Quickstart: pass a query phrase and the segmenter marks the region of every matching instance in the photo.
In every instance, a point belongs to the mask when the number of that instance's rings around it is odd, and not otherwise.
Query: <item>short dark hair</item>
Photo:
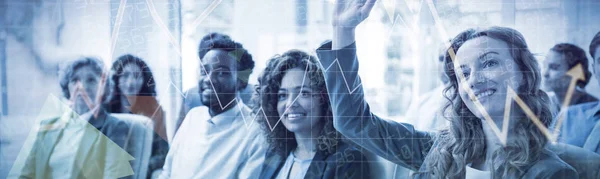
[[[211,48],[214,44],[213,43],[218,40],[221,39],[226,39],[231,40],[231,38],[227,35],[219,33],[213,32],[206,35],[201,39],[198,49],[198,54],[200,59],[202,59],[205,55]]]
[[[143,84],[140,90],[136,96],[156,96],[156,83],[153,77],[153,73],[147,64],[141,58],[134,56],[130,54],[126,54],[119,57],[113,64],[111,69],[112,71],[111,79],[113,80],[115,84],[113,90],[113,94],[112,99],[107,108],[108,111],[114,113],[123,113],[122,109],[120,96],[123,95],[121,91],[118,86],[119,80],[120,75],[122,75],[124,67],[129,64],[133,64],[139,67],[142,71]]]
[[[251,54],[244,48],[242,44],[234,41],[224,34],[220,38],[218,34],[213,36],[217,37],[203,42],[207,44],[200,44],[199,54],[203,58],[206,53],[211,50],[222,50],[227,52],[235,58],[237,62],[238,80],[240,80],[242,83],[239,89],[243,89],[247,86],[249,79],[250,75],[253,71],[255,64]]]
[[[569,69],[573,68],[574,67],[579,64],[581,64],[584,72],[585,80],[581,81],[577,81],[577,86],[584,88],[589,82],[589,78],[591,77],[591,73],[588,68],[589,63],[585,51],[581,48],[573,44],[565,43],[560,43],[552,47],[551,50],[560,54],[563,56],[563,60],[567,63]]]
[[[87,66],[92,67],[93,72],[94,72],[100,76],[104,73],[104,64],[99,58],[93,57],[81,57],[76,60],[68,63],[59,70],[59,83],[65,98],[70,99],[69,83],[75,72],[83,67]],[[112,93],[112,86],[114,85],[112,80],[107,76],[106,80],[104,93],[101,99],[103,103],[109,103]]]
[[[590,44],[589,48],[589,52],[592,57],[593,58],[595,59],[596,58],[595,53],[596,49],[600,46],[600,30],[593,38]]]

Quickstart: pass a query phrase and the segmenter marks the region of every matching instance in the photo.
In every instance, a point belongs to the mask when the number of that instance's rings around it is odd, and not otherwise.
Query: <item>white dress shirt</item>
[[[294,156],[293,151],[292,153],[291,151],[286,160],[284,165],[280,170],[276,178],[279,179],[304,179],[305,176],[309,168],[312,161],[312,158],[303,160],[299,159]],[[300,165],[301,170],[294,175],[295,176],[290,176],[292,168],[295,165]]]
[[[263,137],[258,124],[254,120],[249,108],[242,103],[238,103],[238,105],[218,115],[211,118],[207,107],[201,106],[194,108],[189,112],[174,139],[164,165],[160,178],[257,178],[262,168],[266,149],[266,142]]]

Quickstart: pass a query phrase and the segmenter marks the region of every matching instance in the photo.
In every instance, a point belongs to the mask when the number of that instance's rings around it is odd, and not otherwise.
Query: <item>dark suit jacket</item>
[[[359,62],[356,55],[356,45],[352,44],[340,50],[331,50],[331,43],[326,43],[317,50],[318,58],[325,69],[324,74],[326,84],[329,94],[334,120],[334,127],[346,137],[362,147],[390,161],[412,170],[425,171],[423,165],[430,150],[436,146],[432,137],[436,134],[415,130],[412,125],[383,119],[372,113],[368,104],[365,100],[361,80],[358,74],[359,68]],[[508,178],[578,178],[577,172],[569,165],[563,161],[554,153],[546,149],[541,153],[539,161],[518,169],[522,171],[520,176],[502,176]],[[417,178],[430,178],[426,176],[417,176]]]
[[[319,150],[315,155],[304,178],[309,179],[352,178],[369,178],[370,174],[370,168],[364,155],[358,150],[350,145],[343,142],[340,142],[334,153],[328,154],[327,152]],[[285,163],[288,155],[283,156],[279,153],[271,150],[266,153],[265,162],[259,178],[264,179],[271,178],[275,178]]]

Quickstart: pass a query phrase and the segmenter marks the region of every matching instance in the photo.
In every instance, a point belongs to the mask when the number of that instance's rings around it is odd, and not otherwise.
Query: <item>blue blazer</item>
[[[318,150],[314,157],[304,178],[309,179],[352,178],[369,178],[370,174],[370,170],[367,159],[365,157],[359,150],[344,142],[340,142],[340,143],[332,154],[325,151]],[[280,153],[270,149],[266,154],[265,160],[259,178],[265,179],[269,178],[274,179],[284,165],[288,155],[282,156]]]

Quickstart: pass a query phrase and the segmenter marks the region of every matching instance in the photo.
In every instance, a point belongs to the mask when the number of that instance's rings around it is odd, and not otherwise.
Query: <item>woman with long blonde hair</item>
[[[358,72],[359,64],[356,54],[355,29],[369,14],[376,0],[357,0],[347,3],[340,1],[335,6],[333,21],[334,36],[332,43],[322,46],[316,51],[323,66],[332,68],[324,72],[326,83],[330,96],[334,119],[334,127],[348,138],[366,149],[400,165],[416,171],[414,177],[419,178],[578,178],[576,171],[552,152],[546,148],[548,140],[541,131],[519,106],[514,103],[510,109],[505,108],[507,96],[513,90],[539,119],[542,125],[547,127],[552,118],[548,105],[549,100],[546,94],[539,89],[541,79],[537,62],[528,48],[522,35],[517,30],[501,27],[492,27],[484,29],[469,29],[456,36],[452,41],[445,58],[445,72],[451,80],[444,92],[448,101],[442,112],[450,123],[449,127],[436,133],[417,131],[412,125],[382,119],[371,112],[368,104],[364,99],[363,90]],[[498,125],[498,129],[506,128],[508,132],[505,140],[492,125]],[[508,124],[503,123],[505,111],[510,111]]]

